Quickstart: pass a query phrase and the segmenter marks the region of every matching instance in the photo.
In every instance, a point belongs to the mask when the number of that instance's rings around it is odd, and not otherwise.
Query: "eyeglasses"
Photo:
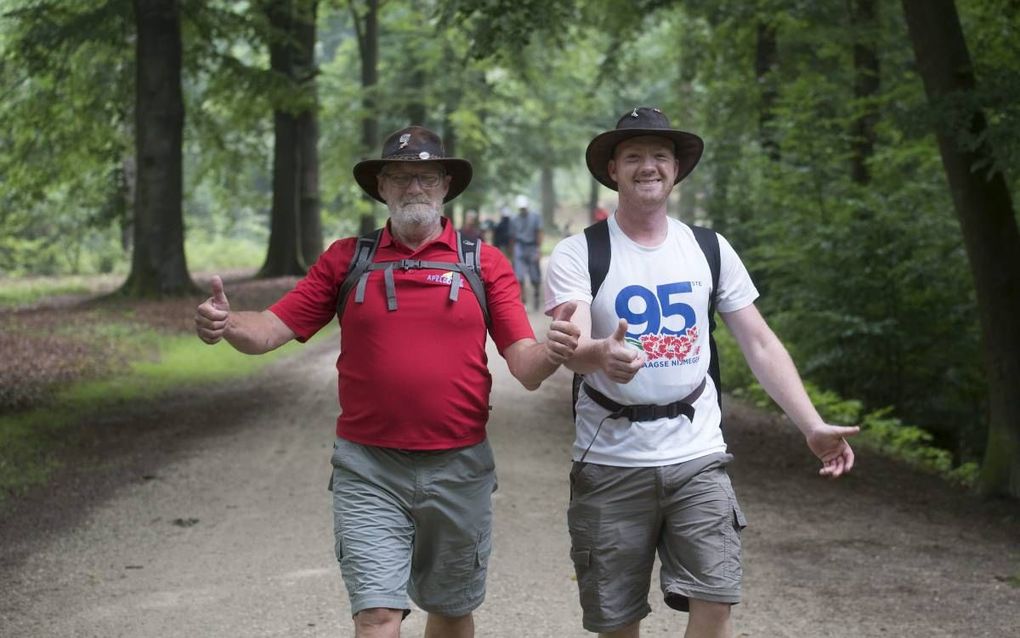
[[[445,175],[439,172],[429,172],[427,173],[383,173],[382,176],[396,186],[400,188],[405,188],[409,187],[412,181],[417,180],[421,188],[427,189],[437,187],[440,183]]]

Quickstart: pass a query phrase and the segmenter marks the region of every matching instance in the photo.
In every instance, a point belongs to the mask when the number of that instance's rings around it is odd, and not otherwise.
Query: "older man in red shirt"
[[[385,141],[381,159],[361,161],[354,169],[355,179],[369,195],[387,204],[391,217],[379,235],[373,260],[384,271],[368,270],[355,294],[340,294],[359,243],[354,237],[333,242],[294,289],[262,313],[230,311],[220,278],[213,278],[213,296],[200,305],[195,319],[198,335],[209,344],[225,339],[239,351],[259,355],[294,339],[304,342],[338,315],[341,344],[337,365],[341,413],[337,421],[332,480],[336,553],[348,591],[357,637],[399,636],[400,622],[409,609],[408,597],[428,613],[425,636],[464,637],[474,636],[472,612],[484,599],[487,561],[491,546],[491,494],[496,488],[492,453],[485,432],[491,383],[484,346],[489,334],[513,375],[526,387],[533,390],[573,354],[580,331],[570,322],[571,306],[555,316],[544,343],[535,340],[511,265],[498,249],[479,242],[478,253],[488,319],[474,290],[459,274],[458,237],[450,221],[442,216],[442,205],[465,190],[473,173],[467,160],[446,157],[440,137],[419,126],[396,131]]]

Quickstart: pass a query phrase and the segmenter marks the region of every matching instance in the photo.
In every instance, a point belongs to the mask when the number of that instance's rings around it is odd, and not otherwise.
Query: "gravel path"
[[[155,405],[129,407],[86,425],[89,436],[69,457],[54,484],[6,511],[0,525],[0,635],[4,637],[281,637],[354,635],[333,554],[329,498],[326,490],[335,410],[335,337],[325,336],[242,383],[193,390]],[[738,405],[731,409],[726,435],[737,458],[730,471],[751,526],[745,532],[745,601],[733,612],[738,637],[1020,636],[1020,509],[1015,504],[982,503],[931,478],[864,452],[854,475],[836,482],[816,478],[814,462],[790,425]],[[496,527],[487,601],[476,613],[478,636],[560,638],[590,636],[581,629],[565,522],[569,457],[569,375],[561,370],[536,393],[527,393],[510,377],[502,360],[493,353],[489,362],[495,377],[490,435],[497,457]],[[653,584],[653,612],[643,625],[645,636],[681,636],[685,616],[666,610]],[[404,636],[421,636],[425,615],[416,611],[404,622]]]

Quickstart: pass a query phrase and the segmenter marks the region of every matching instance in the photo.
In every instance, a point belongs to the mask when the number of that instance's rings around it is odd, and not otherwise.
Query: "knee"
[[[729,621],[732,605],[728,603],[711,602],[702,600],[689,599],[689,611],[692,622],[706,623],[712,625],[722,625]]]
[[[369,608],[358,612],[354,617],[354,622],[357,629],[364,630],[380,629],[389,626],[399,626],[403,617],[403,610],[384,608]]]

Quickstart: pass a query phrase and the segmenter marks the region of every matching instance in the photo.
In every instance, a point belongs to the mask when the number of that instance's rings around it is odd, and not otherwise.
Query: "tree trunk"
[[[137,30],[136,49],[136,84],[135,139],[137,160],[134,211],[134,236],[131,272],[120,292],[129,296],[144,297],[191,294],[197,290],[188,273],[184,249],[182,148],[184,117],[184,108],[181,83],[182,54],[179,5],[176,0],[135,0],[134,7]]]
[[[850,0],[851,22],[854,33],[853,58],[854,70],[854,99],[861,114],[854,122],[851,128],[851,177],[856,184],[867,185],[871,179],[868,163],[873,154],[876,137],[876,127],[878,119],[878,112],[875,103],[880,84],[880,69],[877,51],[877,9],[875,0]]]
[[[319,166],[317,149],[318,135],[317,115],[315,111],[305,111],[298,118],[297,126],[300,161],[299,220],[301,252],[303,264],[312,265],[323,251],[323,243],[321,213],[321,201],[319,191]]]
[[[761,145],[766,154],[771,160],[776,161],[780,160],[780,149],[772,123],[774,116],[774,110],[778,95],[773,71],[777,65],[778,51],[775,25],[759,23],[757,29],[757,42],[755,62],[756,77],[761,91],[760,95],[759,116],[759,133]]]
[[[362,119],[362,148],[364,157],[374,157],[378,150],[379,144],[378,121],[375,92],[378,81],[378,0],[367,0],[366,5],[367,9],[364,16],[360,16],[355,6],[355,0],[350,0],[350,9],[357,33],[361,63],[361,72],[363,99],[365,114]],[[376,226],[374,211],[376,201],[365,193],[364,198],[369,204],[372,212],[362,215],[359,226],[359,233],[364,234],[373,230]]]
[[[300,216],[299,210],[301,166],[297,115],[287,110],[276,107],[274,111],[274,145],[270,234],[266,258],[258,274],[262,278],[304,274],[306,270],[301,251]],[[269,47],[271,71],[275,74],[283,77],[289,85],[295,85],[295,65],[297,54],[294,37],[294,5],[292,0],[275,0],[266,4],[266,13],[269,20],[271,32]]]
[[[317,146],[319,132],[317,118],[318,107],[316,79],[318,73],[315,62],[316,26],[317,0],[302,0],[301,12],[297,15],[296,30],[298,36],[299,54],[297,64],[297,76],[303,91],[307,96],[307,104],[298,116],[297,127],[300,163],[299,220],[301,254],[304,265],[312,265],[323,251],[323,244],[319,187],[319,164]]]
[[[969,114],[966,124],[970,138],[984,140],[972,151],[959,144],[952,125],[944,117],[938,124],[936,135],[975,284],[989,394],[989,430],[986,451],[979,482],[982,493],[1020,496],[1020,395],[1016,391],[1020,384],[1020,279],[1020,234],[1006,180],[1000,171],[990,175],[977,166],[989,166],[994,154],[986,136],[986,120],[978,109]],[[952,0],[901,0],[918,67],[929,101],[935,106],[975,90],[975,79],[955,5]]]

